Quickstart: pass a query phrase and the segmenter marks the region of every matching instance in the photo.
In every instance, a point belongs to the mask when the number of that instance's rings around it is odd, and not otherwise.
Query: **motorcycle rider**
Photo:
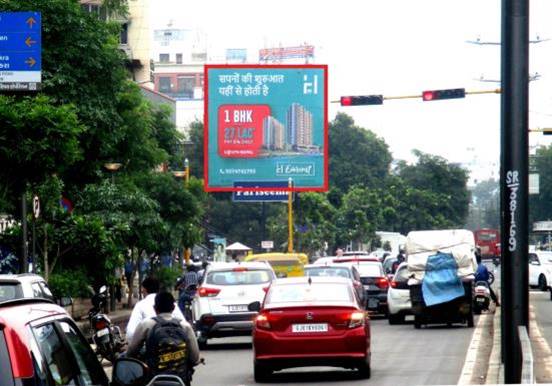
[[[199,284],[199,276],[194,265],[191,262],[187,267],[185,275],[179,280],[176,287],[179,291],[179,295],[178,304],[180,310],[184,315],[189,322],[191,318],[191,315],[186,315],[186,305],[191,304],[192,300],[195,295],[197,288]]]
[[[477,264],[478,264],[475,276],[475,282],[482,281],[489,283],[489,274],[487,267],[482,263],[482,259],[479,247],[477,247],[475,253]],[[489,284],[490,296],[493,301],[498,308],[500,305],[498,299],[490,284]]]
[[[396,261],[393,263],[392,268],[392,273],[395,273],[398,267],[402,262],[406,261],[405,252],[405,250],[401,248],[398,253]]]
[[[138,325],[145,319],[155,317],[154,301],[156,293],[159,292],[160,284],[156,278],[152,277],[146,277],[142,282],[142,292],[144,295],[143,299],[136,303],[132,311],[129,321],[127,325],[126,336],[127,341],[131,341],[131,340]],[[173,317],[177,319],[185,319],[184,316],[177,306],[172,313]]]
[[[198,343],[193,329],[186,320],[174,318],[172,314],[175,308],[175,298],[168,292],[160,292],[154,296],[154,306],[156,317],[148,318],[139,323],[126,351],[126,356],[143,359],[152,371],[153,375],[168,374],[179,376],[187,386],[190,385],[194,366],[197,366],[200,362]],[[145,355],[139,355],[142,349],[145,344]]]

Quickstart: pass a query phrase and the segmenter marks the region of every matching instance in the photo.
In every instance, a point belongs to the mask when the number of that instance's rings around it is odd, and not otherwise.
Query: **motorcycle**
[[[138,360],[130,358],[119,358],[114,364],[112,386],[136,386],[140,385],[147,386],[191,386],[192,376],[194,372],[193,368],[190,369],[190,373],[186,380],[174,375],[165,375],[161,374],[152,377],[149,369],[144,363]],[[205,365],[205,361],[203,357],[200,360],[200,364]]]
[[[117,359],[125,344],[125,341],[118,326],[114,326],[109,317],[105,314],[101,312],[102,308],[107,304],[107,286],[102,286],[99,290],[92,298],[92,302],[93,308],[88,312],[88,317],[92,333],[92,342],[96,347],[95,353],[100,357],[105,359],[112,363]]]
[[[490,290],[489,283],[485,281],[478,281],[475,283],[474,294],[474,304],[473,306],[475,314],[480,314],[484,311],[489,310],[490,302]]]

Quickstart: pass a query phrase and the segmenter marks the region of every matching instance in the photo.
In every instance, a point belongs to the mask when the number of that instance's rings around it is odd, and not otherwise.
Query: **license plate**
[[[328,324],[326,323],[314,323],[312,324],[293,324],[292,327],[292,332],[295,333],[300,333],[321,332],[327,332],[328,330]]]
[[[373,299],[368,299],[368,307],[371,308],[377,308],[379,304],[379,303],[378,299],[375,299],[371,298]]]
[[[482,303],[486,300],[482,298],[478,298],[475,300],[479,303]]]
[[[109,334],[109,329],[107,328],[106,328],[99,330],[97,333],[97,337],[101,337],[106,335]]]
[[[228,307],[228,311],[231,312],[247,312],[248,310],[248,306],[246,305],[229,305]]]

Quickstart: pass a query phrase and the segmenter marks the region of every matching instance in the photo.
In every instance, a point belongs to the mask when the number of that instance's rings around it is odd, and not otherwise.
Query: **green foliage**
[[[173,291],[176,282],[178,278],[181,274],[180,270],[176,267],[163,267],[165,266],[156,268],[153,272],[153,275],[159,280],[160,284],[160,290],[170,291],[169,292]]]
[[[202,122],[196,121],[191,123],[190,128],[190,140],[192,143],[191,153],[189,158],[191,171],[191,174],[199,178],[203,178],[204,174],[204,126]]]
[[[60,270],[57,272],[52,274],[49,279],[48,284],[54,296],[58,298],[70,296],[71,297],[88,297],[91,295],[90,288],[88,286],[89,279],[85,270],[79,269],[73,270]]]
[[[345,193],[352,185],[359,184],[373,188],[380,187],[388,174],[392,158],[387,145],[383,139],[379,138],[372,132],[363,128],[356,126],[352,118],[346,114],[338,113],[335,119],[329,125],[329,149],[330,155],[329,166],[330,188],[336,188]]]

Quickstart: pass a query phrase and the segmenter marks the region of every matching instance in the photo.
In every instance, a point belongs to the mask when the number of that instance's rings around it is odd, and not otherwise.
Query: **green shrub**
[[[154,270],[154,276],[159,280],[160,284],[160,289],[171,292],[173,290],[177,280],[180,275],[180,271],[178,268],[170,267],[161,267]]]
[[[87,273],[83,270],[63,270],[52,274],[49,279],[48,284],[54,295],[59,298],[68,296],[76,298],[79,297],[89,297],[91,294],[89,286],[89,279]]]

